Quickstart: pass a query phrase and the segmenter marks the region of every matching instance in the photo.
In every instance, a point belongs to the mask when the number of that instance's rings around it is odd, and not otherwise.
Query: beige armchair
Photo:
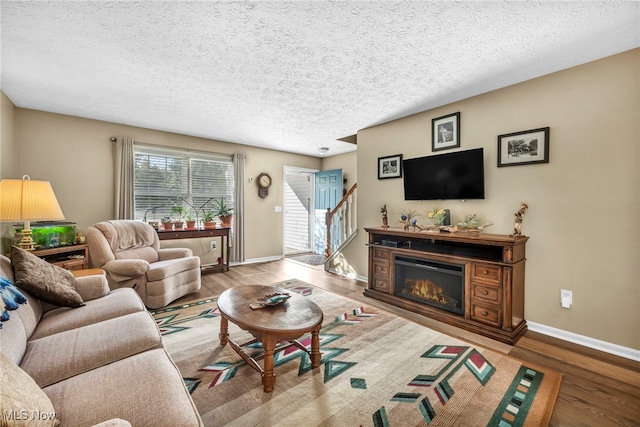
[[[163,307],[182,296],[201,289],[200,259],[187,248],[160,249],[157,233],[148,223],[130,220],[114,220],[97,223],[88,229],[86,237],[89,248],[90,264],[92,268],[100,268],[105,270],[110,289],[130,287],[135,289],[148,308],[154,309]]]

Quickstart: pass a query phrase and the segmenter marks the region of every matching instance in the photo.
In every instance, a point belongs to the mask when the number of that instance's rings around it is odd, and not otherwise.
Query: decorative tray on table
[[[281,293],[275,292],[277,293],[263,296],[265,297],[258,298],[258,303],[254,303],[250,304],[250,308],[255,310],[256,309],[261,309],[265,307],[274,306],[281,304],[287,301],[291,296],[290,294],[286,293]]]

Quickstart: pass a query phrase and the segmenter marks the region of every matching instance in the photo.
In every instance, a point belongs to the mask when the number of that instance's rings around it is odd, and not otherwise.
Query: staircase
[[[358,229],[357,224],[357,182],[343,197],[333,210],[327,209],[326,218],[326,231],[325,266],[347,245],[356,237]]]

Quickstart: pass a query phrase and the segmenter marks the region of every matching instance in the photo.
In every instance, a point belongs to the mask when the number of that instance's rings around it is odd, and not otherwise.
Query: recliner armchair
[[[131,220],[113,220],[101,222],[89,227],[86,237],[89,248],[90,264],[92,268],[100,268],[105,271],[110,288],[132,287],[136,290],[148,308],[155,309],[163,307],[182,296],[200,289],[201,285],[200,258],[194,255],[189,248],[174,248],[160,249],[158,236],[155,230],[147,223]]]

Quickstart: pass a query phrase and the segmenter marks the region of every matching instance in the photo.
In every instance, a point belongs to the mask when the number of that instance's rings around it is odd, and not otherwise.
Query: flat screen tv
[[[405,200],[414,200],[485,199],[484,180],[484,171],[483,148],[468,150],[403,160],[403,175]]]

